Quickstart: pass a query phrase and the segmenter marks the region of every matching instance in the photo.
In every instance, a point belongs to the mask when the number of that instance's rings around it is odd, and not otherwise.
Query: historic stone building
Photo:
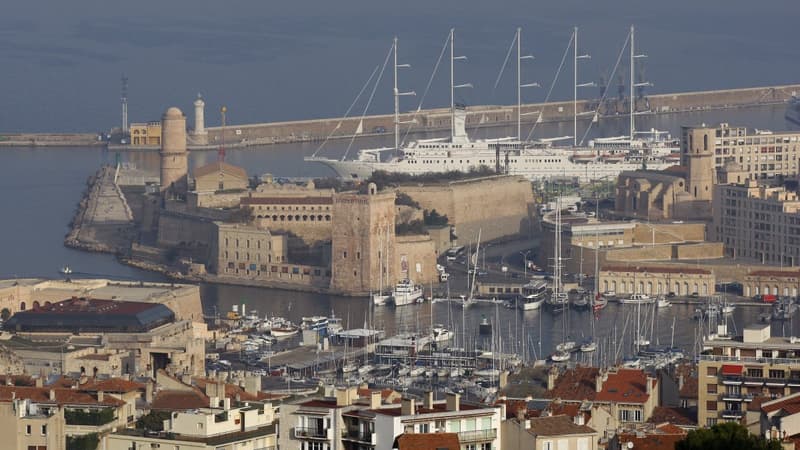
[[[685,296],[695,293],[700,296],[714,295],[715,279],[713,271],[702,268],[681,266],[621,265],[604,265],[600,273],[599,286],[601,292],[614,292],[618,295],[645,294],[652,295],[672,293]]]
[[[131,123],[129,127],[129,131],[131,142],[131,146],[139,147],[144,146],[161,146],[162,130],[162,125],[160,121],[151,121],[144,123]]]
[[[272,233],[268,230],[258,228],[253,225],[224,223],[216,222],[217,238],[213,246],[214,259],[216,264],[209,268],[219,274],[226,274],[246,276],[257,276],[268,273],[270,265],[286,262],[287,254],[286,236]]]
[[[175,194],[184,194],[187,189],[188,157],[186,135],[186,119],[182,112],[177,107],[169,107],[162,117],[162,132],[160,156],[161,157],[160,178],[161,191],[170,191]]]
[[[246,172],[243,168],[220,161],[216,161],[194,169],[193,173],[194,181],[194,190],[200,192],[212,192],[237,190],[243,191],[249,188],[249,180]]]

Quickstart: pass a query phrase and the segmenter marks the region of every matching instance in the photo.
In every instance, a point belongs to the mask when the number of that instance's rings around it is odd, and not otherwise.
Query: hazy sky
[[[231,123],[285,120],[342,115],[375,66],[382,64],[394,35],[400,38],[401,61],[412,63],[414,69],[402,72],[401,88],[423,91],[449,28],[456,27],[458,53],[469,56],[469,62],[457,64],[457,82],[473,82],[475,89],[459,93],[465,103],[510,103],[514,101],[514,71],[508,71],[497,93],[491,89],[517,26],[524,27],[523,45],[537,60],[526,64],[524,78],[549,87],[574,25],[580,27],[580,50],[592,54],[592,61],[581,64],[583,81],[595,80],[612,68],[630,25],[637,25],[637,47],[649,55],[645,76],[655,84],[652,93],[800,82],[800,47],[797,43],[797,21],[800,5],[796,0],[754,1],[627,1],[454,1],[408,0],[403,2],[314,0],[289,2],[241,0],[222,1],[190,0],[119,2],[98,1],[12,0],[0,18],[0,56],[3,60],[0,87],[0,131],[100,131],[119,124],[120,75],[128,75],[131,121],[155,120],[171,104],[188,111],[195,95],[201,91],[207,100],[207,122],[219,123],[219,106],[227,104]],[[440,71],[425,106],[441,106],[448,103],[447,71]],[[370,113],[391,111],[390,79],[387,70]],[[559,99],[569,96],[572,75],[568,64],[556,89]],[[542,101],[546,88],[526,92],[526,101]],[[417,100],[404,98],[403,109],[414,109]],[[583,96],[597,96],[597,89],[583,92]]]

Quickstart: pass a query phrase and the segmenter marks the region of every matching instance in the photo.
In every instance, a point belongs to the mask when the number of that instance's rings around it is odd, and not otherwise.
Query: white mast
[[[577,136],[577,119],[578,115],[577,106],[577,87],[586,87],[595,86],[594,82],[583,83],[579,84],[578,81],[578,59],[588,59],[592,58],[588,54],[578,55],[578,27],[574,27],[573,35],[574,55],[574,84],[573,101],[574,123],[573,137],[574,139],[574,146],[578,145]]]
[[[653,85],[648,82],[641,82],[637,83],[635,80],[635,59],[648,57],[644,54],[635,54],[634,30],[634,26],[631,24],[630,33],[630,138],[632,143],[635,136],[635,87],[649,86]]]
[[[533,59],[534,57],[530,55],[521,56],[521,28],[517,28],[516,40],[517,42],[517,140],[521,140],[521,89],[525,87],[539,87],[539,83],[534,83],[522,84],[521,77],[521,63],[523,59]]]
[[[394,102],[394,139],[395,143],[394,147],[396,151],[399,150],[399,128],[402,123],[409,123],[407,122],[400,122],[399,117],[399,96],[417,95],[414,91],[406,92],[399,92],[398,87],[398,68],[411,68],[410,64],[398,64],[398,38],[394,37],[393,43],[394,71],[394,86],[393,90]]]
[[[460,88],[473,87],[470,83],[455,85],[454,76],[454,60],[466,60],[467,56],[454,56],[454,28],[450,30],[450,86],[451,94],[450,98],[451,102],[451,142],[455,136],[455,106],[454,95],[455,89]]]

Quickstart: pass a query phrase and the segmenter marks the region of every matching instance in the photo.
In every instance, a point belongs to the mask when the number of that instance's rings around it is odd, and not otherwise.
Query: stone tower
[[[350,193],[335,194],[333,198],[331,263],[332,269],[331,288],[336,291],[352,293],[362,293],[377,292],[381,283],[381,271],[383,271],[383,290],[389,290],[394,279],[393,269],[396,265],[395,258],[395,192],[378,193],[375,183],[369,183],[366,194]]]
[[[206,145],[208,142],[208,135],[204,123],[204,110],[205,104],[200,93],[194,103],[194,109],[195,121],[193,135],[196,143],[200,145]]]
[[[182,112],[177,107],[169,107],[162,117],[162,143],[160,152],[161,162],[160,183],[162,192],[169,190],[175,193],[184,193],[187,189],[188,157],[186,137],[186,119]]]
[[[698,128],[690,127],[682,127],[682,156],[682,162],[688,169],[686,190],[694,201],[711,201],[713,197],[713,189],[715,178],[714,150],[717,129],[702,127]]]

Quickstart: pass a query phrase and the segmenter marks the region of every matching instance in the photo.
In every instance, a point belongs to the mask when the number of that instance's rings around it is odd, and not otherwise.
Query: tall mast
[[[398,38],[394,36],[393,43],[393,56],[394,62],[393,66],[394,78],[393,94],[394,100],[394,147],[395,151],[399,151],[399,140],[400,124],[409,123],[411,122],[401,122],[399,118],[399,100],[400,96],[416,95],[415,91],[405,92],[400,92],[398,88],[398,68],[411,68],[410,64],[398,64]]]
[[[578,27],[574,27],[573,35],[574,55],[574,84],[573,101],[574,123],[574,128],[573,132],[574,136],[574,146],[578,145],[577,136],[577,119],[578,115],[577,106],[577,87],[590,87],[596,84],[592,82],[578,84],[578,59],[590,59],[590,55],[586,54],[580,55],[578,53]]]
[[[450,29],[450,34],[450,94],[451,106],[450,104],[451,114],[451,140],[455,133],[455,113],[454,90],[455,90],[454,83],[454,29]]]
[[[631,24],[630,33],[630,113],[630,138],[632,142],[635,136],[635,88],[653,85],[648,81],[635,82],[635,59],[648,57],[644,54],[635,54],[634,30],[634,26]]]
[[[533,59],[534,57],[530,55],[523,56],[521,53],[521,28],[517,28],[516,40],[517,42],[517,140],[521,140],[521,89],[527,87],[539,87],[539,83],[534,83],[522,84],[521,75],[521,62],[525,59]]]

